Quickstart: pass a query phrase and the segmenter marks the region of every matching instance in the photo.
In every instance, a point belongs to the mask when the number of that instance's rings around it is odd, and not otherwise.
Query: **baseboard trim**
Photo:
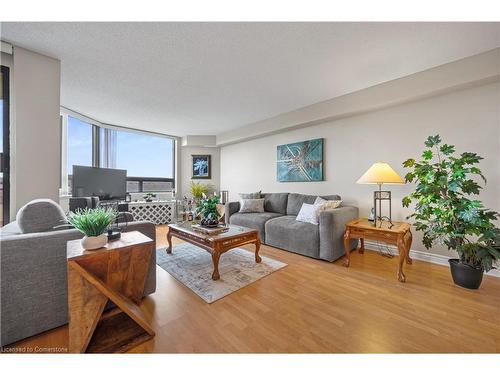
[[[410,255],[413,259],[428,262],[445,266],[449,267],[448,259],[450,259],[449,257],[437,254],[422,251],[414,250],[410,250]],[[365,249],[372,251],[378,251],[379,243],[375,241],[365,240]],[[500,269],[493,269],[485,274],[489,276],[500,277]],[[386,245],[390,252],[394,255],[398,255],[398,251],[395,245]]]

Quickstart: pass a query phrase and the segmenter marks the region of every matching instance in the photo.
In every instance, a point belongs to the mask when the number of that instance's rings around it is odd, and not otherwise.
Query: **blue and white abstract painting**
[[[192,155],[192,179],[211,179],[211,167],[210,163],[211,155]]]
[[[323,181],[323,138],[315,139],[277,146],[277,180],[280,182],[302,182]]]

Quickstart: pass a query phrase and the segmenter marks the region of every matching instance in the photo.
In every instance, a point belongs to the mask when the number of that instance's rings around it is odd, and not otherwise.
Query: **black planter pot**
[[[449,259],[450,267],[453,280],[455,284],[465,288],[472,289],[477,289],[480,287],[482,280],[484,271],[482,268],[478,269],[471,266],[467,264],[461,263],[459,259]]]

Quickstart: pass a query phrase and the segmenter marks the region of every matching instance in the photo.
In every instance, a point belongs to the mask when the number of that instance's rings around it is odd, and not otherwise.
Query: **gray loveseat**
[[[259,231],[261,241],[268,245],[318,259],[333,261],[339,258],[345,254],[343,240],[343,235],[346,223],[358,217],[358,208],[351,206],[343,206],[321,212],[319,218],[319,225],[297,221],[296,217],[304,203],[313,204],[317,196],[292,193],[269,193],[261,195],[264,200],[264,213],[239,213],[240,202],[228,202],[225,206],[225,219],[227,224],[233,224],[253,228]],[[340,196],[336,195],[320,196],[328,200],[341,200]],[[358,241],[354,240],[350,242],[352,250],[356,247]]]
[[[67,296],[67,274],[66,245],[67,241],[82,238],[82,234],[74,229],[52,230],[28,233],[22,233],[19,223],[15,221],[3,227],[0,233],[0,325],[0,346],[2,346],[68,323]],[[139,231],[155,241],[155,225],[146,221],[138,221],[120,225],[123,231]],[[154,293],[156,288],[156,257],[154,251],[146,282],[144,295]],[[60,209],[54,202],[45,200],[51,203],[57,207],[44,206],[41,211],[43,215],[35,226],[49,223],[51,229],[52,225],[50,216],[57,216]]]

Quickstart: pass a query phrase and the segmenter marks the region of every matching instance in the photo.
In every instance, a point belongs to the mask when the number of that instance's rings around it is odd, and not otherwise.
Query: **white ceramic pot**
[[[81,243],[82,247],[86,250],[93,250],[98,249],[103,247],[107,244],[108,240],[107,236],[105,233],[98,236],[92,236],[88,237],[86,236],[82,238]]]

